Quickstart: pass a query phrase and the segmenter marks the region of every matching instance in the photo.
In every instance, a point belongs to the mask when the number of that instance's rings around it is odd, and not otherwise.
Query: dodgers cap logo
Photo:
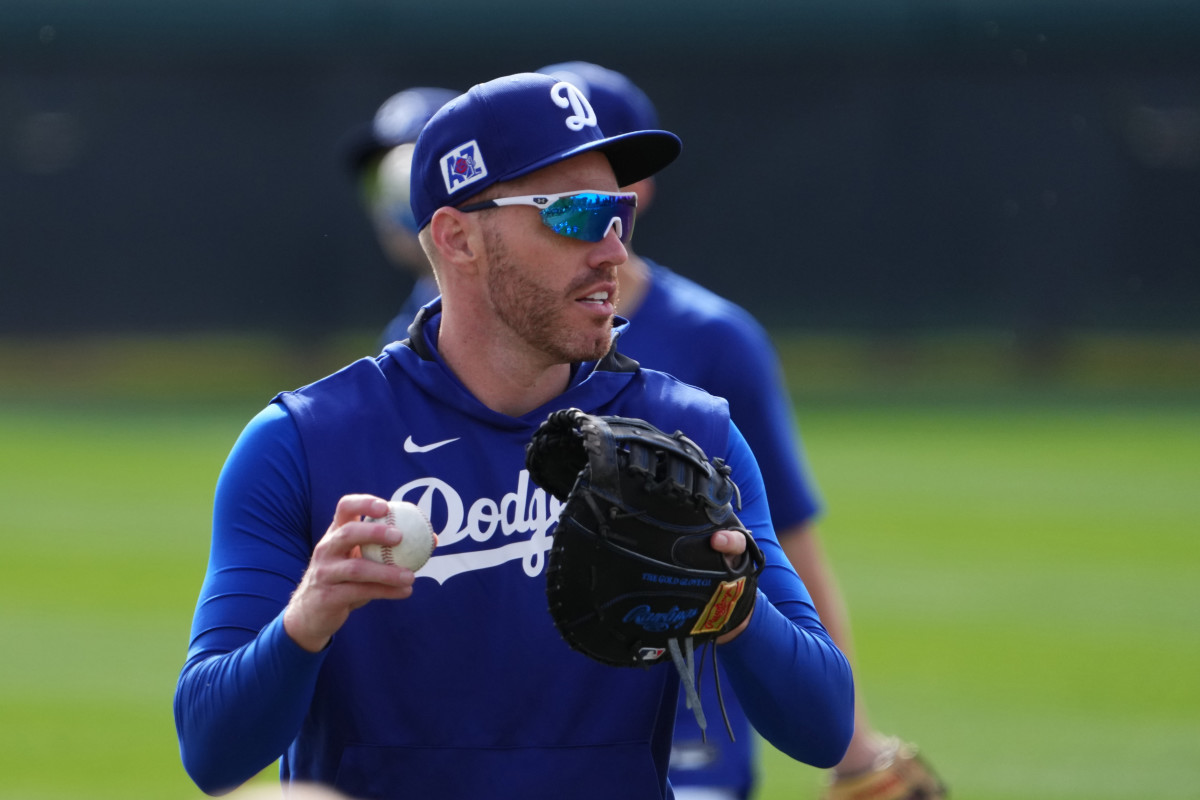
[[[413,156],[410,201],[418,229],[426,227],[438,207],[459,205],[493,184],[511,180],[583,153],[597,151],[607,155],[619,186],[630,185],[655,173],[673,161],[682,149],[677,136],[662,130],[639,130],[605,137],[604,124],[580,87],[546,74],[521,73],[478,84],[445,104],[428,122],[417,140]]]
[[[564,109],[569,108],[573,113],[565,119],[566,126],[573,131],[578,131],[587,126],[595,127],[597,123],[596,114],[582,90],[567,81],[560,81],[551,88],[551,96],[556,105]]]
[[[603,121],[602,128],[610,136],[632,131],[657,129],[659,125],[657,112],[649,97],[624,74],[589,62],[574,61],[548,65],[536,71],[567,82],[581,90],[599,118]]]

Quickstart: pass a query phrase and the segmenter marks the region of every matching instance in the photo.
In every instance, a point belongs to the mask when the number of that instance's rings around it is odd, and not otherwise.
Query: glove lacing
[[[736,741],[724,702],[722,689],[716,661],[716,647],[710,642],[706,642],[702,645],[698,671],[696,667],[693,637],[682,638],[683,646],[680,646],[680,639],[674,638],[667,641],[668,650],[680,677],[687,708],[693,712],[701,732],[702,741],[706,742],[707,721],[703,711],[697,687],[702,679],[706,647],[711,654],[712,669],[719,706],[727,733],[731,741]]]
[[[683,652],[681,652],[680,639],[676,638],[669,639],[667,643],[669,652],[680,677],[685,696],[687,708],[693,711],[704,741],[707,724],[697,689],[698,677],[695,670],[693,638],[689,636],[683,639]]]

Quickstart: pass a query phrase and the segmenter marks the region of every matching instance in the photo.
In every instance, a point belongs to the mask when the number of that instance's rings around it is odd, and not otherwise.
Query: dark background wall
[[[881,331],[984,327],[1036,333],[1078,328],[1195,329],[1200,321],[1200,2],[894,0],[871,2],[612,2],[559,6],[530,2],[208,2],[2,0],[0,19],[0,335],[259,328],[314,336],[349,327],[372,328],[388,317],[407,291],[408,279],[386,266],[337,159],[338,139],[394,91],[416,84],[459,87],[555,61],[589,59],[626,72],[656,100],[664,126],[684,138],[684,155],[661,176],[659,201],[638,226],[638,249],[744,304],[772,325]]]

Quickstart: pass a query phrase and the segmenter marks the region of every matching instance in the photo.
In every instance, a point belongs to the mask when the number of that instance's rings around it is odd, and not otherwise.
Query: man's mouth
[[[608,291],[596,291],[582,298],[581,302],[598,303],[607,303],[610,295]]]

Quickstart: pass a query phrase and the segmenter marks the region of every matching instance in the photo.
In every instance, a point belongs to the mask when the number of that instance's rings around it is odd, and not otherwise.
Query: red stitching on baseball
[[[434,548],[435,535],[432,529],[432,525],[428,518],[420,507],[414,505],[426,524],[426,530],[429,535],[426,538],[426,543],[428,546],[424,557],[428,560]]]

